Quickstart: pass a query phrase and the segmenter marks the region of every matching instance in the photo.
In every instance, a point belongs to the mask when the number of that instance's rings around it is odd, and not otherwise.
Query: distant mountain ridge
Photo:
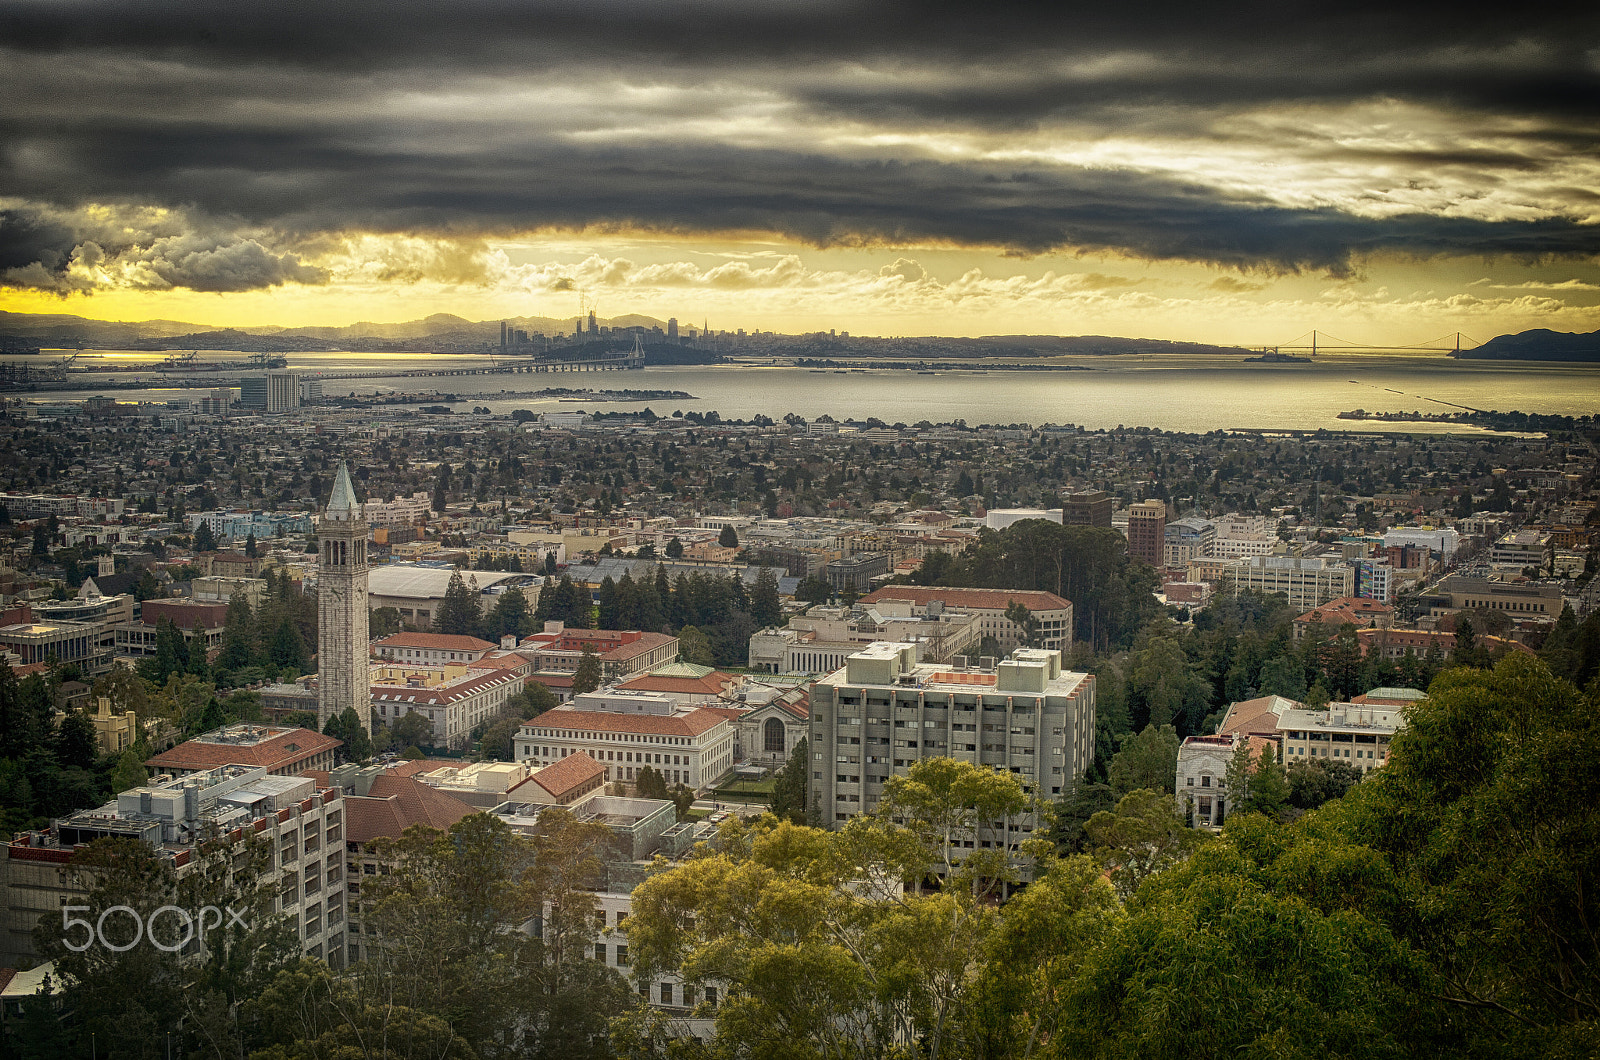
[[[1463,350],[1459,356],[1463,358],[1600,362],[1600,331],[1585,333],[1565,333],[1541,328],[1515,334],[1499,336],[1471,350]]]
[[[443,312],[417,320],[390,323],[363,321],[344,326],[310,326],[287,328],[279,326],[223,327],[160,319],[135,322],[101,321],[68,314],[29,314],[0,310],[0,336],[26,339],[44,346],[85,344],[112,347],[165,340],[179,348],[233,349],[239,336],[250,336],[252,348],[289,352],[332,342],[381,341],[407,342],[434,341],[444,344],[468,345],[498,342],[501,319],[513,328],[548,335],[571,335],[577,319],[525,316],[476,321]],[[995,357],[1024,352],[1031,355],[1177,353],[1231,353],[1240,347],[1181,341],[1089,335],[1085,336],[1018,335],[987,335],[962,341]],[[1462,358],[1527,360],[1600,361],[1600,331],[1578,334],[1538,329],[1496,337],[1477,348],[1460,352]],[[601,327],[666,327],[666,322],[640,313],[597,319]]]

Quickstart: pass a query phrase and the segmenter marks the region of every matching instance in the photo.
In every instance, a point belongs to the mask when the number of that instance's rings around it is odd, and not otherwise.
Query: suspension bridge
[[[1285,343],[1252,348],[1264,353],[1307,353],[1314,358],[1320,353],[1341,352],[1399,353],[1437,351],[1459,356],[1461,352],[1480,346],[1484,343],[1460,332],[1449,333],[1422,343],[1392,344],[1359,343],[1338,338],[1317,330],[1312,330]]]

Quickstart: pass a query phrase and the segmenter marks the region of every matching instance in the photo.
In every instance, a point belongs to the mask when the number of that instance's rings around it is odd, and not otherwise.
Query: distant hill
[[[1474,359],[1492,359],[1600,362],[1600,331],[1588,333],[1563,333],[1541,328],[1515,334],[1499,336],[1474,349],[1461,351],[1458,357]]]

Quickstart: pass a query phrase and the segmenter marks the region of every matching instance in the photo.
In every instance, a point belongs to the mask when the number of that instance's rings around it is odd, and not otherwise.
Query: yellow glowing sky
[[[836,329],[866,335],[1104,334],[1256,345],[1285,342],[1314,328],[1358,343],[1412,345],[1460,331],[1472,341],[1537,327],[1561,331],[1600,330],[1600,277],[1593,266],[1450,259],[1368,261],[1352,275],[1250,273],[1197,264],[1141,261],[1118,255],[1044,254],[1025,258],[990,250],[933,246],[821,249],[771,239],[699,240],[645,235],[586,237],[568,234],[471,244],[482,270],[471,282],[436,275],[387,280],[365,275],[353,256],[327,255],[336,277],[323,285],[292,284],[225,293],[104,286],[67,297],[41,291],[0,291],[0,308],[28,313],[68,313],[104,320],[180,320],[208,326],[343,326],[359,321],[398,322],[446,312],[477,321],[520,316],[575,317],[581,292],[605,319],[632,313],[731,330],[806,331]],[[416,251],[417,240],[358,239],[364,258],[381,245],[390,257]]]

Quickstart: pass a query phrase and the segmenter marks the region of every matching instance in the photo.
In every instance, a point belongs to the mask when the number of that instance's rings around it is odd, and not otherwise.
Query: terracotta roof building
[[[265,767],[272,774],[294,776],[309,770],[327,770],[333,767],[334,751],[343,742],[308,729],[246,724],[227,726],[193,738],[147,760],[146,765],[157,771],[171,774],[176,777],[226,766]]]
[[[413,711],[425,716],[433,728],[432,747],[465,748],[470,741],[472,729],[502,712],[509,699],[522,691],[526,678],[515,670],[497,669],[484,671],[469,669],[454,679],[422,672],[390,674],[380,670],[370,688],[372,713],[376,721],[390,725]]]
[[[721,672],[708,667],[690,663],[674,662],[622,682],[616,686],[624,690],[658,692],[672,697],[681,704],[707,706],[732,698],[746,681],[742,676]]]
[[[603,681],[608,683],[623,680],[671,662],[676,658],[679,649],[678,638],[664,634],[634,631],[567,629],[559,622],[550,622],[544,632],[525,638],[516,649],[533,663],[537,679],[550,672],[569,673],[576,671],[586,647],[600,658]]]
[[[1364,656],[1376,651],[1382,659],[1399,660],[1409,653],[1419,659],[1433,651],[1442,659],[1449,659],[1456,647],[1456,632],[1382,628],[1357,630],[1357,638]],[[1505,649],[1533,654],[1533,650],[1526,645],[1511,639],[1485,635],[1476,638],[1477,645],[1492,653]]]
[[[381,766],[362,767],[351,764],[335,770],[329,779],[344,790],[345,827],[344,858],[349,874],[347,888],[349,921],[347,958],[353,962],[363,958],[369,935],[364,926],[363,884],[389,867],[374,851],[373,843],[381,839],[398,839],[414,824],[443,831],[479,810],[445,792]]]
[[[677,706],[669,696],[654,692],[631,692],[613,689],[578,695],[573,703],[551,710],[523,724],[515,739],[516,760],[545,766],[582,752],[604,767],[604,779],[631,783],[646,764],[660,772],[669,784],[682,783],[696,789],[710,786],[734,767],[735,726],[719,712],[703,708]]]
[[[579,751],[534,772],[528,779],[508,793],[507,801],[524,804],[576,807],[602,791],[606,780],[606,768],[587,754]]]
[[[374,654],[383,659],[409,663],[436,664],[451,662],[469,662],[477,660],[496,647],[493,643],[469,636],[416,632],[403,632],[381,639],[373,647]]]
[[[1376,600],[1357,597],[1342,597],[1333,600],[1301,615],[1294,620],[1294,639],[1299,640],[1315,625],[1322,625],[1330,635],[1346,623],[1351,623],[1358,629],[1385,628],[1392,624],[1394,610],[1392,606]]]
[[[363,795],[346,795],[347,829],[346,844],[366,844],[377,838],[399,838],[408,827],[419,825],[444,830],[479,809],[447,793],[413,778],[383,772],[371,778]]]

